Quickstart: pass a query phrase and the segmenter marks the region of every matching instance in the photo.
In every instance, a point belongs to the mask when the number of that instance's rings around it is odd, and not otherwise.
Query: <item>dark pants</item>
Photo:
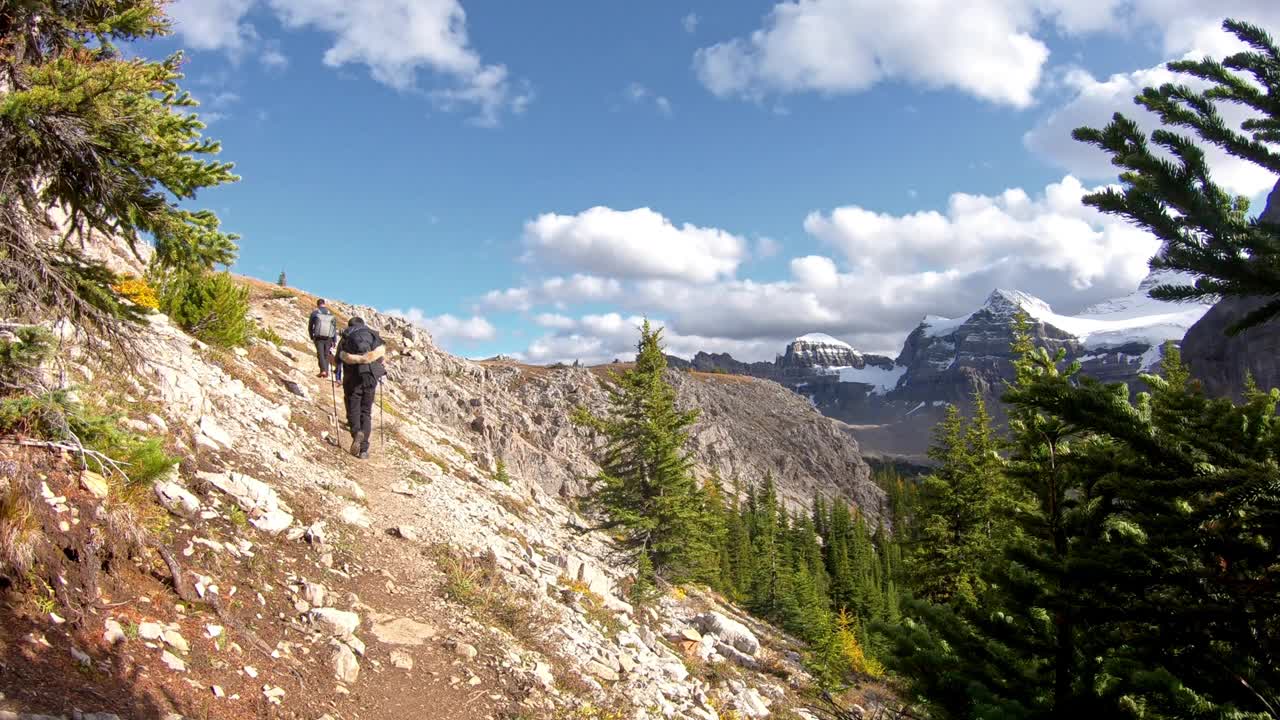
[[[329,356],[331,347],[333,343],[333,338],[320,338],[318,339],[313,339],[321,372],[327,373],[330,368]]]
[[[375,400],[377,388],[377,379],[371,374],[362,374],[354,367],[348,367],[344,369],[343,389],[349,428],[353,438],[357,432],[363,432],[364,436],[361,448],[362,452],[368,450],[373,429],[372,420],[372,410]]]

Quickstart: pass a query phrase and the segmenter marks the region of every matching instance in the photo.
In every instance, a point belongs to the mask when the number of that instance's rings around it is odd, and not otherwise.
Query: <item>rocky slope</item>
[[[1249,312],[1276,298],[1231,298],[1220,301],[1189,330],[1183,343],[1184,357],[1194,376],[1202,382],[1206,391],[1212,394],[1240,397],[1246,386],[1246,377],[1251,376],[1261,388],[1280,387],[1280,322],[1274,321],[1251,329],[1235,336],[1227,336],[1225,330]],[[1258,221],[1280,225],[1280,181],[1278,180]]]
[[[551,369],[462,360],[439,351],[421,329],[369,310],[330,302],[341,318],[358,313],[381,331],[391,350],[381,426],[370,461],[357,461],[326,440],[341,436],[330,384],[317,380],[304,326],[310,298],[255,284],[254,312],[283,342],[257,342],[247,351],[222,353],[193,340],[157,314],[139,336],[148,351],[133,372],[120,372],[94,342],[63,322],[57,326],[68,350],[67,382],[116,398],[125,426],[162,436],[183,464],[150,492],[139,494],[113,478],[93,480],[57,452],[4,446],[0,465],[23,471],[0,490],[34,487],[44,494],[43,536],[70,549],[77,532],[105,532],[96,520],[124,507],[142,513],[157,545],[109,568],[104,593],[71,616],[6,589],[0,633],[0,712],[39,712],[78,717],[242,717],[599,718],[634,718],[803,717],[810,678],[799,661],[798,644],[714,597],[694,590],[670,595],[641,614],[622,601],[626,582],[598,533],[585,533],[573,499],[593,472],[591,438],[564,419],[573,405],[602,406],[607,369]],[[873,515],[881,502],[855,444],[835,423],[773,382],[673,370],[681,400],[704,408],[693,445],[700,472],[751,481],[771,469],[793,504],[807,506],[814,492],[848,495]]]

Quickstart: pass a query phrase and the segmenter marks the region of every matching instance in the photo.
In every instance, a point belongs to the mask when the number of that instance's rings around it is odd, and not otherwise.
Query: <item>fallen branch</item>
[[[128,462],[115,460],[104,454],[84,447],[77,442],[75,445],[63,442],[37,440],[18,438],[0,438],[0,444],[4,444],[60,450],[94,458],[127,479],[126,475],[121,466],[129,466]]]

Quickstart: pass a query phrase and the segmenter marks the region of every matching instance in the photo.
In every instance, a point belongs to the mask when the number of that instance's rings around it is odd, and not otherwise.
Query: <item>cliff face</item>
[[[1183,344],[1183,355],[1194,377],[1200,380],[1208,393],[1239,398],[1245,389],[1246,377],[1251,376],[1262,389],[1280,387],[1280,321],[1275,320],[1232,337],[1226,334],[1226,329],[1249,312],[1276,298],[1272,296],[1256,298],[1226,298],[1217,303],[1202,319],[1189,329]],[[1280,226],[1280,182],[1277,182],[1258,220]]]

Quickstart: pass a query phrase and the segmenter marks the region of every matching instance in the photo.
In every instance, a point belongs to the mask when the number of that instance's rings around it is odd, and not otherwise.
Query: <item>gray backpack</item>
[[[313,335],[318,338],[325,338],[332,339],[336,333],[336,319],[334,315],[327,311],[321,311],[316,314],[314,331]]]

